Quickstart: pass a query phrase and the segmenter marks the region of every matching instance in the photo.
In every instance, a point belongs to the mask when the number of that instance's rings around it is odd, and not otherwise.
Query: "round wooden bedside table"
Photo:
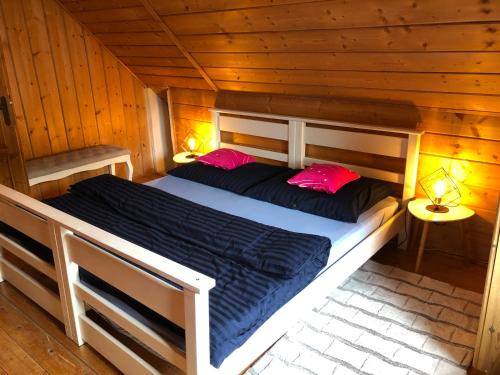
[[[197,152],[182,152],[174,155],[173,160],[175,163],[180,164],[185,164],[190,163],[196,160],[196,158],[204,154]],[[192,158],[188,158],[189,155],[194,155],[197,157]]]
[[[475,213],[474,211],[464,206],[449,207],[449,212],[443,213],[438,213],[432,212],[426,209],[427,204],[428,205],[432,203],[429,199],[416,199],[408,203],[408,209],[412,216],[423,222],[423,228],[418,250],[415,272],[418,272],[424,251],[429,228],[429,223],[459,222],[460,234],[462,239],[461,244],[465,247],[463,224],[464,220],[472,217]]]

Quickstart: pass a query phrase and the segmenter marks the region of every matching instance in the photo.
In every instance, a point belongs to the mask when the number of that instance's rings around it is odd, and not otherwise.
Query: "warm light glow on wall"
[[[191,128],[187,129],[183,128],[178,129],[179,133],[177,139],[180,140],[179,148],[183,149],[185,151],[195,151],[199,152],[204,153],[208,152],[214,149],[215,140],[213,138],[213,129],[211,123],[199,122],[194,122],[194,120],[191,124]],[[194,148],[190,147],[192,146],[192,137],[194,140]]]
[[[450,166],[448,172],[454,179],[456,181],[460,183],[464,183],[467,179],[468,176],[471,172],[469,168],[469,163],[470,162],[461,160],[451,161]]]

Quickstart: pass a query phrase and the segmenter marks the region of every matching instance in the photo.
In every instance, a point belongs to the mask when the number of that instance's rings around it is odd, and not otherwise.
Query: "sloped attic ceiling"
[[[184,87],[196,89],[206,89],[215,88],[199,65],[183,47],[158,13],[148,1],[134,0],[63,0],[62,4],[82,23],[86,26],[147,85],[160,90],[169,87]]]
[[[356,97],[407,102],[418,106],[498,112],[500,57],[500,3],[488,0],[440,0],[438,7],[435,0],[371,0],[359,1],[313,0],[63,0],[64,5],[148,85],[155,88],[178,87],[308,95]]]

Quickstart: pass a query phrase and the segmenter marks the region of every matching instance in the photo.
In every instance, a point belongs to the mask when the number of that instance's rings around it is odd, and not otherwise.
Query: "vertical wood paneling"
[[[144,88],[141,82],[54,0],[30,0],[24,1],[6,0],[1,2],[2,19],[0,31],[8,83],[16,112],[17,126],[23,155],[26,159],[97,144],[114,144],[129,148],[132,153],[136,178],[142,177],[145,170],[152,172],[151,155],[148,160],[148,168],[143,167],[143,155],[151,154],[149,137],[144,100],[139,94]],[[71,182],[96,173],[86,173],[60,182],[43,184],[32,189],[32,194],[38,197],[49,197],[63,192]],[[118,168],[119,174],[125,176],[125,168]]]
[[[3,46],[5,51],[9,51],[12,58],[12,70],[8,72],[8,84],[11,88],[19,87],[19,100],[15,106],[20,111],[18,115],[26,120],[21,123],[26,124],[26,128],[29,138],[29,146],[25,144],[28,139],[21,138],[23,152],[30,152],[25,157],[38,157],[48,155],[52,153],[48,130],[46,125],[40,90],[31,54],[31,47],[27,32],[27,28],[21,3],[13,1],[3,1],[0,5],[2,9],[2,15],[5,27],[2,38],[6,42]],[[46,191],[48,187],[53,194],[60,192],[56,183],[50,183],[45,186]],[[40,197],[42,190],[40,186],[32,190],[35,196]]]
[[[113,132],[111,122],[111,117],[104,68],[102,48],[98,41],[88,33],[85,31],[84,36],[85,43],[87,50],[87,59],[86,61],[89,67],[89,71],[95,108],[95,116],[99,131],[99,136],[101,143],[108,144],[113,144]]]
[[[118,68],[118,62],[114,56],[107,50],[103,50],[102,52],[108,99],[110,111],[112,132],[113,134],[113,144],[121,146],[125,146],[127,142],[126,135],[121,85]],[[119,176],[124,176],[124,166],[118,165],[116,171]]]
[[[53,2],[44,2],[46,25],[48,33],[48,40],[50,44],[56,80],[55,81],[59,90],[59,96],[62,108],[62,112],[64,119],[64,123],[62,127],[66,127],[66,132],[69,148],[73,149],[84,147],[84,140],[81,123],[80,114],[76,90],[73,77],[72,65],[70,56],[65,52],[69,49],[66,37],[64,21],[61,9]]]
[[[31,53],[39,86],[42,103],[49,135],[51,148],[52,152],[60,152],[68,150],[68,144],[65,126],[65,122],[63,117],[59,91],[55,80],[56,74],[53,60],[52,49],[49,43],[47,32],[47,28],[43,11],[42,5],[40,0],[28,0],[22,2],[27,25],[27,30],[31,46]]]
[[[150,138],[149,128],[147,120],[147,113],[145,93],[143,84],[136,80],[133,81],[134,86],[135,100],[136,105],[137,121],[139,125],[139,130],[141,143],[140,144],[143,166],[143,171],[144,175],[151,175],[154,171],[154,167],[152,153],[152,141]]]
[[[12,57],[14,70],[8,77],[9,81],[11,87],[15,86],[14,78],[17,79],[20,95],[20,100],[18,106],[22,107],[24,112],[22,116],[26,118],[27,127],[32,153],[30,156],[37,157],[51,154],[48,131],[45,125],[45,120],[40,92],[33,62],[31,59],[31,49],[22,8],[20,8],[20,2],[10,1],[4,1],[0,3],[3,11],[3,20],[6,27],[6,37]],[[23,146],[23,151],[27,150]]]
[[[142,176],[143,174],[143,165],[140,144],[140,138],[139,125],[137,121],[137,109],[135,103],[135,94],[132,79],[128,70],[119,63],[118,68],[121,85],[125,129],[126,133],[126,140],[131,152],[131,156],[134,167],[134,174]]]
[[[123,106],[120,78],[118,68],[118,62],[109,51],[103,50],[103,60],[108,98],[111,118],[111,122],[113,134],[113,141],[115,144],[122,145],[126,142],[126,134],[125,130]]]
[[[19,131],[15,129],[3,127],[1,132],[4,137],[5,144],[1,147],[8,151],[12,150],[15,154],[7,157],[10,169],[3,169],[1,173],[10,175],[14,188],[23,192],[27,192],[28,188],[20,142],[21,137],[29,141],[24,117],[20,115],[20,108],[11,108],[14,119],[18,123]],[[11,54],[9,48],[3,48],[8,45],[5,38],[6,33],[4,29],[5,25],[3,21],[3,13],[0,6],[0,91],[5,95],[15,98],[19,98],[19,93],[17,85],[11,88],[7,84],[7,76],[13,71]],[[31,147],[27,147],[27,153],[31,154]]]
[[[48,2],[53,9],[58,12],[59,17],[63,16],[65,32],[68,43],[68,50],[72,69],[74,86],[78,103],[77,107],[80,115],[83,134],[83,139],[85,146],[90,146],[99,144],[99,132],[97,124],[95,107],[90,76],[89,67],[87,60],[88,51],[87,51],[84,39],[82,27],[77,23],[65,12],[53,2]]]

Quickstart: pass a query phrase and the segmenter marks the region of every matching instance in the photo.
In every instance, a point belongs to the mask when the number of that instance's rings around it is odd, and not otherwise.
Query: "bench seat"
[[[132,181],[133,169],[130,157],[130,152],[128,149],[110,145],[98,145],[47,156],[26,161],[26,168],[29,185],[31,186],[45,182],[61,179],[76,173],[102,168],[107,166],[111,174],[115,175],[115,163],[126,163],[127,169],[127,178]]]

